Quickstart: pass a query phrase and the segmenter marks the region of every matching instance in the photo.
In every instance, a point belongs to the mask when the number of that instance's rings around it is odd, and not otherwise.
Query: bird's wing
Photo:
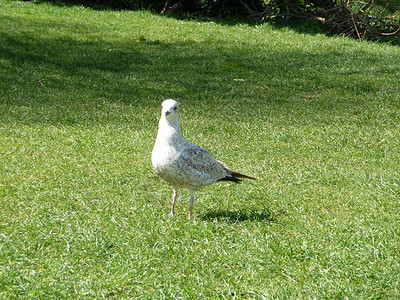
[[[228,175],[228,172],[219,164],[211,153],[201,147],[193,144],[189,144],[189,146],[184,148],[180,152],[179,159],[186,167],[191,169],[193,173],[203,178],[203,180],[217,180]]]

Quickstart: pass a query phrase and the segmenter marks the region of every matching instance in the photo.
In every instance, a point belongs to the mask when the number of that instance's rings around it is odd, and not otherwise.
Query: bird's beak
[[[170,111],[166,111],[165,114],[165,116],[167,116],[171,114],[171,112]]]

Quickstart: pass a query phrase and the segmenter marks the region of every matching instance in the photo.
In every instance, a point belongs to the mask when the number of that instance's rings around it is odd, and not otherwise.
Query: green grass
[[[269,26],[232,25],[175,19],[144,12],[114,12],[27,2],[0,0],[0,298],[223,298],[258,299],[315,298],[386,299],[400,297],[400,182],[399,178],[400,92],[400,47],[321,35],[304,35],[288,29],[275,29]],[[181,192],[176,218],[168,218],[173,190],[158,178],[151,168],[150,154],[156,135],[161,101],[172,97],[181,103],[181,128],[186,139],[208,149],[229,166],[259,179],[238,185],[222,183],[205,188],[196,194],[193,220],[187,220],[189,193]]]

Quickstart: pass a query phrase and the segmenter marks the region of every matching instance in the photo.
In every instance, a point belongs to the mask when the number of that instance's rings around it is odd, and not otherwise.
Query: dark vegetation
[[[280,18],[286,21],[293,20],[307,24],[310,26],[320,27],[329,33],[349,36],[362,40],[366,39],[371,40],[389,40],[395,42],[400,42],[400,22],[399,15],[400,11],[394,12],[394,2],[381,5],[379,1],[373,0],[366,1],[336,0],[313,0],[307,1],[275,0],[271,0],[263,11],[251,9],[248,5],[245,5],[253,18],[260,20]]]

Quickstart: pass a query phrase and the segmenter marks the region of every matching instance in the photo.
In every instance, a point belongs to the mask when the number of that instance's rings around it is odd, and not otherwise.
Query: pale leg
[[[190,199],[190,207],[189,218],[191,218],[193,213],[194,196],[194,192],[193,190],[189,190],[191,196]]]
[[[171,217],[174,216],[175,212],[175,206],[177,198],[177,195],[178,189],[174,187],[173,190],[173,198],[172,209],[170,215]]]

